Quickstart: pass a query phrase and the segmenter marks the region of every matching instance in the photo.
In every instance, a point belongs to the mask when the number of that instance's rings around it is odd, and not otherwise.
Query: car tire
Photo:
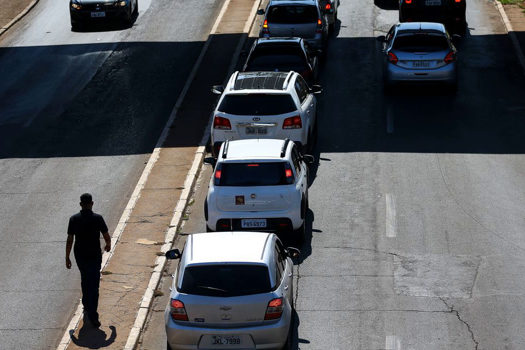
[[[139,2],[140,1],[136,0],[135,5],[135,7],[132,13],[133,17],[136,18],[134,17],[138,16]]]
[[[76,21],[71,20],[71,29],[73,32],[77,32],[81,30],[82,27],[80,23]]]

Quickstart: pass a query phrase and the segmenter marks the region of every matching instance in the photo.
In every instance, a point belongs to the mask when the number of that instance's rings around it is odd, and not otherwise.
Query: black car
[[[399,22],[438,22],[444,24],[450,32],[463,32],[466,27],[466,0],[400,0],[399,5]]]
[[[114,0],[110,1],[98,0],[70,0],[69,6],[72,30],[78,30],[84,23],[106,20],[117,20],[122,21],[125,25],[130,26],[133,22],[134,17],[138,14],[138,0]]]
[[[309,84],[313,84],[317,78],[318,58],[309,51],[308,46],[304,40],[300,38],[260,38],[255,41],[248,55],[243,71],[247,72],[264,71],[271,71],[282,72],[295,71],[299,73]]]

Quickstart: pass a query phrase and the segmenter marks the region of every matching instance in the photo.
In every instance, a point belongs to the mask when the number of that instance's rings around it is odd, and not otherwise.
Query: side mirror
[[[286,250],[287,255],[291,258],[297,258],[300,254],[301,253],[299,249],[292,247],[287,247]]]
[[[265,14],[265,10],[263,9],[258,9],[257,14],[258,15],[264,15]]]
[[[314,156],[306,154],[302,156],[302,160],[307,164],[310,165],[314,163],[315,161],[315,160]]]
[[[322,93],[323,90],[321,86],[319,85],[312,85],[311,89],[310,87],[310,92],[314,94],[318,94]]]
[[[181,257],[181,254],[179,250],[177,249],[173,249],[175,250],[170,250],[165,253],[165,256],[166,258],[171,260],[178,259]]]
[[[211,90],[214,94],[221,95],[224,91],[224,87],[221,85],[214,85]]]
[[[207,157],[205,158],[204,158],[203,162],[206,164],[208,164],[212,166],[213,167],[215,167],[216,163],[216,159],[213,157]]]
[[[382,43],[386,42],[386,37],[383,35],[376,37],[376,39],[377,41]]]

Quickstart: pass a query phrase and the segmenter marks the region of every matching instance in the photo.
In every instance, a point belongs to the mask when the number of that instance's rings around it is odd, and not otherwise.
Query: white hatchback
[[[301,155],[296,144],[289,140],[263,139],[227,141],[221,147],[209,188],[204,210],[208,231],[219,231],[250,230],[282,232],[293,232],[299,240],[304,236],[306,211],[308,207],[308,170],[307,163],[313,162],[313,157],[309,155]]]
[[[167,339],[167,349],[279,349],[290,346],[293,320],[293,264],[290,257],[299,255],[299,251],[294,248],[285,248],[275,234],[258,232],[216,232],[189,235],[182,253],[177,250],[168,251],[165,256],[170,259],[180,259],[174,278],[170,300],[165,312],[165,323]]]
[[[227,140],[247,139],[254,138],[290,139],[301,146],[303,151],[311,146],[315,136],[316,116],[316,99],[314,95],[321,92],[321,88],[315,84],[311,89],[299,73],[293,72],[235,72],[231,77],[225,88],[215,85],[212,91],[218,94],[222,94],[213,115],[213,122],[211,128],[211,137],[214,154],[216,155],[221,143]]]

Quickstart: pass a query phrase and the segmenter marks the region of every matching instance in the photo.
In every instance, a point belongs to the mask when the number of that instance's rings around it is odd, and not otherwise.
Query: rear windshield
[[[229,297],[265,293],[272,291],[267,267],[258,265],[234,265],[226,264],[224,265],[198,266],[186,268],[184,274],[181,287],[180,292],[195,295],[212,296]]]
[[[232,95],[226,95],[219,106],[218,110],[225,113],[237,115],[247,115],[251,116],[262,115],[275,115],[289,113],[295,111],[297,109],[291,96],[287,94],[286,95],[280,94],[252,94]]]
[[[447,50],[449,48],[448,43],[446,37],[441,35],[421,34],[417,34],[413,35],[403,35],[396,38],[394,42],[393,49],[401,51],[410,52],[431,52]]]
[[[306,58],[300,48],[286,47],[277,47],[273,48],[263,48],[255,50],[250,56],[247,67],[247,70],[252,71],[272,71],[276,70],[281,71],[296,71],[301,72],[307,69]]]
[[[270,7],[267,17],[268,22],[272,23],[281,24],[290,24],[313,23],[317,23],[318,18],[318,14],[316,6],[302,5],[291,5],[289,6],[274,6]]]
[[[259,163],[222,163],[221,172],[221,177],[219,182],[219,186],[269,186],[284,185],[288,184],[285,173],[285,162],[261,162]]]

